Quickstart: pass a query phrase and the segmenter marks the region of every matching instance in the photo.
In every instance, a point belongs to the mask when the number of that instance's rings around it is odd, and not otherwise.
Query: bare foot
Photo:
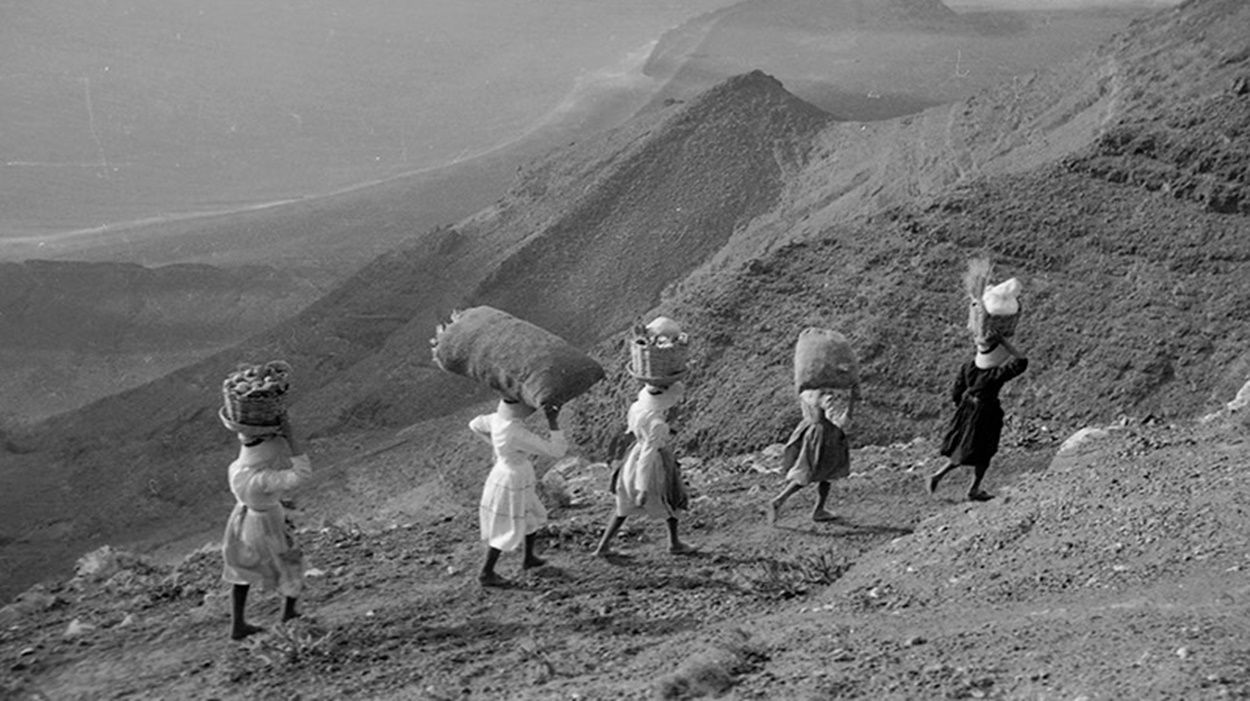
[[[812,520],[816,522],[823,522],[836,521],[839,517],[825,510],[821,509],[813,512]]]
[[[505,588],[510,586],[511,582],[495,573],[484,573],[479,576],[478,580],[482,587],[486,587]]]
[[[930,495],[934,494],[942,477],[941,473],[935,473],[928,478],[927,485],[927,490]]]
[[[245,623],[232,627],[231,638],[233,640],[242,640],[251,635],[256,633],[263,632],[263,628]]]
[[[535,556],[524,559],[522,566],[523,569],[531,569],[541,567],[547,564],[547,560]]]
[[[767,521],[770,526],[775,526],[779,516],[779,508],[777,504],[770,501],[766,507],[766,515]]]
[[[977,501],[981,502],[988,501],[994,498],[993,495],[987,493],[981,490],[970,491],[967,498],[971,501]]]
[[[685,543],[677,542],[670,545],[669,552],[672,554],[692,554],[698,551],[697,549]]]

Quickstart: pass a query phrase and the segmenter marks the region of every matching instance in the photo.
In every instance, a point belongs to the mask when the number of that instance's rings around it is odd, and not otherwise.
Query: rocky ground
[[[460,226],[423,234],[293,320],[228,354],[23,433],[4,434],[1,472],[24,479],[27,491],[5,494],[4,518],[27,528],[0,540],[25,593],[0,613],[0,692],[18,698],[685,698],[1250,698],[1247,552],[1246,421],[1223,407],[1248,379],[1245,184],[1248,5],[1230,0],[1189,2],[1137,24],[1095,58],[907,119],[823,126],[764,74],[749,74],[651,121],[518,175],[519,190]],[[503,564],[517,585],[502,592],[477,588],[476,498],[490,457],[463,427],[483,399],[430,368],[425,351],[437,309],[523,290],[542,298],[516,313],[553,324],[584,318],[605,326],[578,336],[608,368],[608,379],[564,409],[581,460],[553,467],[568,489],[543,537],[550,566],[519,574],[515,555]],[[183,554],[214,537],[230,505],[221,478],[232,447],[210,408],[222,367],[244,354],[296,360],[306,386],[291,411],[311,432],[318,482],[301,496],[300,537],[312,564],[302,621],[275,627],[278,600],[257,594],[252,607],[270,630],[243,643],[229,642],[226,593],[214,548]],[[704,262],[632,292],[630,313],[665,313],[686,323],[696,340],[678,437],[695,500],[683,526],[699,555],[668,556],[660,524],[631,524],[613,561],[588,555],[610,509],[603,462],[634,387],[622,372],[621,323],[603,321],[627,272],[602,263],[617,259],[655,270],[637,251],[708,255],[713,234],[725,245]],[[959,279],[968,257],[985,254],[1026,286],[1018,345],[1032,358],[1029,372],[1004,391],[1008,425],[988,486],[999,498],[969,505],[953,480],[932,497],[922,488],[947,411],[949,373],[969,352]],[[862,360],[865,400],[853,441],[855,474],[834,489],[835,524],[808,522],[800,496],[776,529],[765,524],[760,507],[779,486],[774,447],[798,419],[790,381],[793,332],[810,323],[845,329]],[[118,533],[179,556],[169,561],[102,550],[80,562],[77,576],[27,585]],[[711,179],[771,132],[742,135],[743,114],[795,128],[729,181]],[[593,272],[560,261],[588,250],[605,251]],[[500,261],[531,254],[542,279]],[[766,182],[776,203],[739,202]],[[1060,447],[1084,426],[1083,443]],[[650,244],[680,239],[677,251]]]
[[[489,698],[560,699],[674,698],[1250,698],[1250,488],[1240,474],[1250,455],[1249,430],[1239,415],[1223,412],[1207,421],[1183,424],[1132,420],[1081,432],[1065,444],[1025,447],[1010,430],[988,485],[998,498],[982,505],[962,501],[962,474],[929,496],[922,476],[939,463],[927,441],[855,450],[852,477],[836,484],[832,503],[841,520],[820,525],[808,520],[811,491],[796,496],[776,527],[766,525],[760,506],[780,486],[775,447],[725,460],[683,459],[694,502],[681,528],[700,552],[688,557],[668,555],[659,523],[629,523],[612,560],[589,555],[610,508],[604,464],[567,459],[549,469],[544,481],[553,517],[542,538],[549,566],[523,574],[514,555],[500,569],[516,580],[509,590],[483,590],[474,582],[479,553],[471,492],[452,511],[426,519],[363,527],[302,517],[299,537],[311,564],[302,620],[277,626],[278,597],[254,594],[251,610],[269,630],[241,643],[228,640],[228,589],[219,581],[220,556],[210,544],[171,566],[110,548],[82,558],[75,578],[34,587],[0,612],[6,698]]]

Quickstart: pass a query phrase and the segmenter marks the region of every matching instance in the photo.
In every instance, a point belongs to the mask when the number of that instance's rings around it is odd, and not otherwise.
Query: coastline
[[[456,154],[451,160],[426,164],[324,191],[250,202],[236,207],[161,213],[92,226],[40,233],[20,233],[0,238],[0,261],[15,262],[32,259],[114,261],[158,265],[180,262],[205,262],[205,251],[184,257],[153,254],[153,241],[179,239],[202,235],[217,222],[307,205],[318,206],[378,187],[408,185],[416,197],[433,186],[446,190],[447,183],[479,179],[483,173],[506,170],[508,178],[486,176],[488,182],[465,189],[465,207],[456,208],[453,222],[489,204],[507,184],[518,166],[556,147],[620,125],[647,106],[655,96],[662,92],[696,44],[682,47],[679,55],[666,57],[672,62],[667,70],[655,70],[655,52],[665,47],[670,37],[696,26],[698,34],[706,34],[710,18],[719,11],[712,9],[666,29],[642,45],[625,53],[618,61],[577,77],[572,86],[542,116],[501,141],[483,145],[473,152]],[[430,227],[451,223],[444,215]],[[477,175],[466,179],[463,171],[475,171]],[[219,250],[210,257],[221,258]]]

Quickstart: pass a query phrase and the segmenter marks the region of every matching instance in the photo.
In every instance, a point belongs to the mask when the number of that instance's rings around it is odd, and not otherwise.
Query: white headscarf
[[[638,394],[639,401],[645,403],[650,410],[664,412],[676,406],[684,397],[684,387],[682,383],[677,382],[669,386],[663,387],[652,385],[646,385]],[[660,390],[658,393],[653,390]]]
[[[979,348],[976,354],[974,361],[976,366],[981,369],[990,369],[998,367],[1007,362],[1011,357],[1006,348],[1001,345],[996,345],[993,349],[987,352],[982,352]]]

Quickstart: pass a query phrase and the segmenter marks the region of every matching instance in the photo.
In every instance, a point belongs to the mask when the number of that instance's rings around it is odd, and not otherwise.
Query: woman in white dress
[[[669,386],[645,385],[630,408],[627,417],[627,430],[636,438],[622,465],[613,476],[610,487],[616,498],[616,508],[594,553],[597,557],[611,555],[611,542],[629,515],[646,515],[665,521],[668,529],[670,552],[679,554],[693,552],[693,548],[681,541],[678,536],[678,510],[686,510],[688,499],[677,462],[670,446],[672,436],[666,415],[682,400],[684,389],[679,381]]]
[[[558,425],[559,407],[544,407],[551,438],[546,440],[529,431],[522,422],[535,409],[516,400],[500,400],[496,413],[474,417],[469,427],[493,447],[495,462],[485,484],[480,504],[481,538],[487,545],[485,562],[478,579],[483,586],[506,586],[508,582],[494,571],[497,561],[502,551],[514,551],[524,543],[523,569],[542,566],[546,562],[534,554],[536,533],[547,521],[547,513],[537,494],[532,456],[562,457],[567,451],[567,440]]]
[[[311,464],[287,417],[283,415],[280,425],[267,427],[248,426],[231,421],[221,414],[223,425],[237,434],[240,445],[238,457],[230,466],[228,473],[229,486],[236,499],[236,504],[228,520],[223,538],[223,579],[232,585],[232,639],[239,640],[263,629],[246,623],[244,612],[250,586],[257,583],[267,590],[277,590],[286,596],[282,618],[284,622],[297,617],[296,603],[303,587],[304,563],[301,551],[296,547],[282,501],[285,493],[307,481],[312,475]]]

